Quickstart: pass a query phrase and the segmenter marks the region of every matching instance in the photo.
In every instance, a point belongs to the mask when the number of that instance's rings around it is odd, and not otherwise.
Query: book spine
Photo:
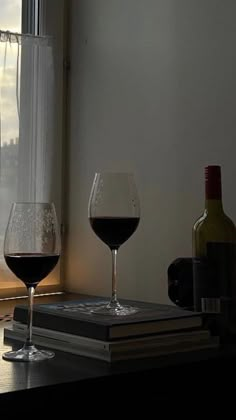
[[[219,343],[215,339],[216,337],[212,340],[201,339],[195,343],[191,342],[180,342],[175,344],[165,345],[158,345],[140,349],[123,350],[112,351],[108,349],[94,349],[74,344],[65,343],[59,340],[55,340],[33,334],[33,339],[36,345],[40,345],[57,350],[91,358],[98,359],[109,362],[113,362],[121,360],[136,359],[141,359],[149,357],[168,356],[166,355],[204,350],[218,349]],[[22,341],[26,340],[24,331],[18,331],[8,328],[4,328],[4,343],[8,339],[16,339]]]
[[[33,340],[36,345],[38,345],[55,350],[61,351],[81,356],[89,357],[90,358],[102,360],[107,362],[111,362],[111,356],[110,352],[105,349],[104,350],[98,349],[90,349],[86,347],[80,346],[73,344],[68,345],[68,343],[65,343],[58,340],[55,340],[36,335],[33,334]],[[7,343],[7,339],[12,340],[12,339],[17,340],[24,342],[25,340],[25,331],[15,331],[5,328],[4,331],[4,339]]]

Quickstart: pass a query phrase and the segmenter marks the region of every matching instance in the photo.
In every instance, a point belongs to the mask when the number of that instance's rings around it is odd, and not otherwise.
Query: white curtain
[[[54,80],[53,47],[52,39],[45,37],[36,37],[29,35],[21,35],[8,32],[0,31],[0,159],[0,252],[1,252],[4,234],[11,204],[14,201],[49,201],[51,197],[53,164],[53,159],[56,143],[54,126],[55,122],[54,113],[55,106],[54,99]]]

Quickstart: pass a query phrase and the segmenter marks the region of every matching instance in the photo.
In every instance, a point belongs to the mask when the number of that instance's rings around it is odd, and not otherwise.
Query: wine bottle
[[[236,320],[235,308],[236,296],[236,229],[234,223],[225,213],[223,208],[222,197],[221,168],[219,165],[210,165],[205,168],[205,208],[203,214],[195,223],[193,227],[193,282],[194,310],[201,311],[210,314],[210,318],[217,320],[221,327],[228,328],[230,323],[233,325]],[[211,315],[215,313],[215,317]]]

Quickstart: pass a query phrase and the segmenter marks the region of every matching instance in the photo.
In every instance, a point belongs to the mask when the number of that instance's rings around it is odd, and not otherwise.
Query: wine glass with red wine
[[[10,351],[3,354],[3,359],[7,360],[24,362],[40,361],[54,357],[54,352],[46,350],[40,350],[35,347],[32,341],[32,327],[33,305],[34,292],[39,282],[45,278],[53,269],[56,265],[59,259],[61,249],[60,236],[55,207],[53,203],[36,203],[24,202],[26,203],[15,202],[12,206],[5,235],[4,244],[4,256],[7,265],[10,269],[26,286],[28,293],[28,305],[29,307],[26,339],[23,347],[16,351]]]
[[[96,173],[93,183],[90,196],[88,210],[89,221],[93,230],[98,237],[110,248],[112,256],[112,293],[109,303],[98,307],[91,310],[91,312],[102,314],[117,315],[128,315],[137,312],[137,308],[127,305],[120,304],[117,297],[117,256],[118,250],[122,244],[126,242],[136,230],[138,226],[140,218],[140,207],[138,195],[133,174],[127,173],[110,173]]]

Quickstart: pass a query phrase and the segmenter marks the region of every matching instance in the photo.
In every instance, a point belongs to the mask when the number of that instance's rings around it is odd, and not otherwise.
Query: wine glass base
[[[24,347],[16,351],[10,351],[3,354],[2,357],[4,360],[11,361],[28,362],[41,361],[53,358],[55,355],[55,353],[51,351],[47,350],[40,350],[38,349],[34,346],[30,346],[26,348]]]
[[[139,308],[127,305],[123,305],[117,304],[115,305],[108,304],[100,306],[99,306],[91,310],[91,313],[102,315],[119,316],[125,316],[134,314],[138,312]]]

